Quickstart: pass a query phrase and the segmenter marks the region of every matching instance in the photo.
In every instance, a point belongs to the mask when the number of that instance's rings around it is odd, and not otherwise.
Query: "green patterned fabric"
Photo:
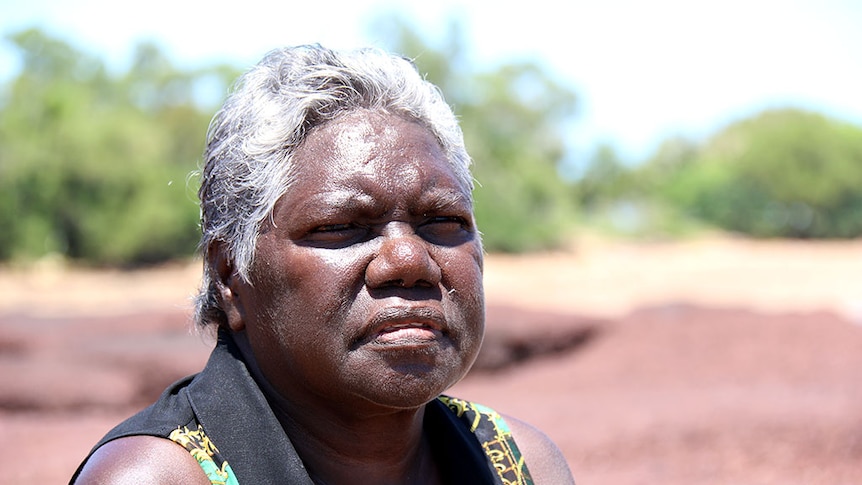
[[[219,453],[217,448],[206,435],[202,428],[199,424],[196,430],[191,430],[187,427],[178,428],[169,435],[169,439],[184,447],[197,461],[209,479],[212,485],[238,485],[238,482],[228,463]]]
[[[480,404],[470,402],[446,396],[439,396],[439,400],[446,404],[447,408],[466,424],[479,441],[494,469],[504,485],[534,485],[523,457],[514,440],[507,424],[500,414],[493,410]]]

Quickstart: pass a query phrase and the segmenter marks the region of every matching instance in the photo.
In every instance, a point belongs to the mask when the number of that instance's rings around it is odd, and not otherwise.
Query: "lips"
[[[360,339],[361,342],[388,345],[404,345],[428,343],[438,339],[448,331],[445,317],[441,311],[431,307],[387,307],[373,315],[367,328]]]

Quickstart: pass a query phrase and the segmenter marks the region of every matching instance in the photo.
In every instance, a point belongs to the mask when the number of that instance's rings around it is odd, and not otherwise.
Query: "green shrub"
[[[34,29],[11,37],[24,59],[24,69],[2,92],[0,119],[0,242],[0,260],[31,260],[53,253],[96,265],[132,265],[150,263],[192,255],[196,248],[198,211],[192,186],[187,186],[188,174],[196,168],[203,145],[210,110],[193,105],[191,90],[197,74],[174,71],[154,48],[143,45],[130,72],[117,76],[108,75],[101,63]]]
[[[663,182],[661,190],[668,200],[689,213],[726,229],[758,237],[829,238],[848,238],[862,235],[862,128],[809,112],[788,109],[765,112],[756,117],[733,124],[709,140],[689,162],[682,165]]]

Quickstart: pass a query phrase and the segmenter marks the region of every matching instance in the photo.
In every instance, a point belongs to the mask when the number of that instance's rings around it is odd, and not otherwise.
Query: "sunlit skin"
[[[352,434],[367,448],[369,442],[378,442],[380,450],[364,449],[361,454],[396,450],[400,440],[414,458],[424,450],[421,428],[423,406],[465,375],[479,351],[484,325],[481,246],[472,213],[469,189],[457,181],[436,139],[423,126],[393,115],[358,110],[314,129],[295,153],[297,172],[295,182],[278,203],[260,235],[248,285],[225,268],[223,298],[229,322],[264,377],[286,430],[304,434],[297,447],[300,453],[344,454],[357,442],[343,439]],[[389,432],[394,438],[381,440]]]

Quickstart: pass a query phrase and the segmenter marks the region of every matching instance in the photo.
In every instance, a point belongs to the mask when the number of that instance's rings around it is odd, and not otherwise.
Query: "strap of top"
[[[187,427],[179,427],[169,435],[169,439],[184,447],[197,461],[210,480],[212,485],[239,485],[237,480],[227,461],[222,457],[217,448],[206,435],[199,424],[196,430],[191,430]]]
[[[508,425],[499,413],[483,405],[447,396],[441,396],[437,398],[464,423],[477,438],[494,469],[504,485],[533,485],[533,481],[523,457],[515,442]]]

